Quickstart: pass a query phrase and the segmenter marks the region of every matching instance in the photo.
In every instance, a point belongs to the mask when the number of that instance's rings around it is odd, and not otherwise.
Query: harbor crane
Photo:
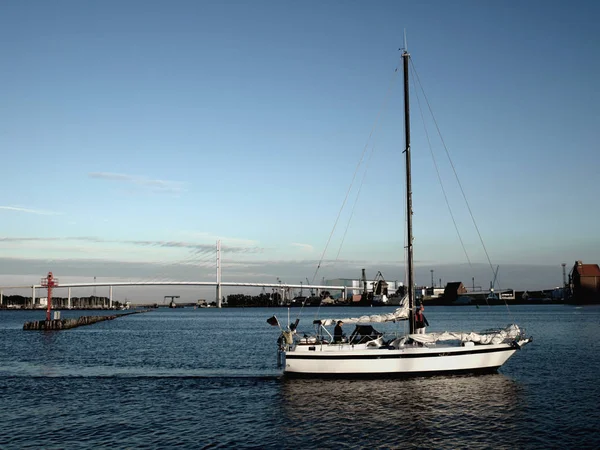
[[[313,297],[314,295],[313,290],[314,289],[310,288],[310,296]],[[307,284],[310,285],[311,285],[311,283],[307,277],[306,278]]]
[[[176,306],[175,300],[177,297],[177,299],[181,297],[177,295],[178,296],[164,296],[163,303],[164,304],[165,304],[167,299],[171,299],[171,301],[169,303],[169,307],[171,308],[175,308]]]

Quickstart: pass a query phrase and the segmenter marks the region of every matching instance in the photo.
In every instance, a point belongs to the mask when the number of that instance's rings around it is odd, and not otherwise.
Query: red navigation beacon
[[[53,288],[58,286],[58,279],[54,278],[52,272],[49,272],[47,277],[41,279],[41,287],[47,287],[48,292],[47,293],[47,308],[46,319],[47,321],[51,320],[51,312],[52,290]]]

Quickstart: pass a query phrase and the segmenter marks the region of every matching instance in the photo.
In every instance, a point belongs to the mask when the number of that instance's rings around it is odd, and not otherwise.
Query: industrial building
[[[576,261],[569,275],[569,283],[571,291],[571,302],[578,303],[600,303],[600,267],[596,264],[583,264],[582,261]]]

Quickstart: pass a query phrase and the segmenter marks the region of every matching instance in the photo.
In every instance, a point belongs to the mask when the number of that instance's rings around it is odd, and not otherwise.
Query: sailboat
[[[392,313],[314,321],[316,330],[314,335],[301,337],[296,334],[298,320],[283,331],[278,341],[279,346],[278,359],[286,374],[310,376],[400,376],[490,372],[496,371],[516,352],[531,341],[517,325],[482,333],[468,332],[416,333],[414,316],[416,307],[413,258],[411,163],[409,100],[409,53],[405,50],[402,55],[404,79],[405,148],[407,221],[407,264],[408,292],[397,309]],[[384,335],[376,330],[372,324],[409,320],[409,333],[387,340]],[[347,324],[356,324],[356,328],[348,338],[341,339],[337,336],[332,336],[326,327],[340,322]],[[279,324],[275,316],[266,321],[273,325]]]

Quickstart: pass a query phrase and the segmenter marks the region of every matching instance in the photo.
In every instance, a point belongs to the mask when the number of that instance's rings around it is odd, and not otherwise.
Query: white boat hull
[[[483,345],[460,347],[444,346],[422,347],[409,347],[398,349],[355,349],[347,345],[315,345],[311,351],[309,346],[297,346],[285,352],[284,372],[288,374],[303,375],[419,375],[428,375],[440,373],[458,373],[492,371],[500,367],[522,346],[528,343],[530,339],[524,339],[515,344],[504,343],[493,345]]]

